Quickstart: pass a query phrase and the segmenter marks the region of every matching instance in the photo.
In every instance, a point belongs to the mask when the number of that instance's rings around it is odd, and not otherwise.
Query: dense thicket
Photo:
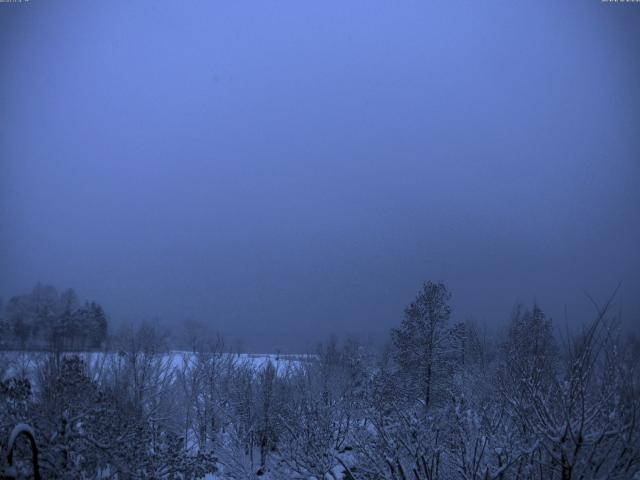
[[[281,359],[258,367],[245,357],[229,354],[220,338],[191,338],[192,353],[175,355],[166,352],[163,336],[149,323],[123,332],[113,340],[117,353],[83,355],[33,355],[4,360],[0,388],[0,443],[14,424],[25,421],[35,426],[44,478],[199,478],[206,472],[214,472],[221,478],[400,480],[463,479],[636,479],[640,470],[640,436],[638,427],[640,342],[630,335],[620,336],[606,304],[579,332],[559,338],[551,321],[538,306],[517,309],[501,335],[489,337],[471,322],[451,324],[450,295],[443,284],[426,283],[409,307],[384,352],[375,352],[353,341],[325,343],[312,355],[294,361]],[[28,459],[24,450],[17,457]]]

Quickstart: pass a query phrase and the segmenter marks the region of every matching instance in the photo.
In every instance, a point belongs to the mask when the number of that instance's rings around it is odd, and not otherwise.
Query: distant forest
[[[59,294],[55,287],[47,285],[37,284],[30,293],[14,296],[0,309],[0,347],[7,349],[13,348],[39,350],[46,349],[52,351],[72,351],[102,348],[107,338],[108,328],[107,318],[101,305],[93,301],[80,304],[74,289],[68,289]]]
[[[213,473],[217,479],[384,480],[637,479],[640,472],[640,342],[637,337],[618,328],[610,303],[596,307],[594,317],[576,332],[559,334],[540,306],[518,307],[497,337],[489,337],[472,322],[451,323],[451,295],[444,284],[426,282],[403,314],[383,351],[372,349],[354,340],[325,342],[307,356],[292,360],[274,358],[259,365],[249,357],[230,353],[221,336],[191,335],[190,352],[168,354],[166,337],[153,323],[142,323],[110,337],[113,353],[63,353],[60,349],[103,348],[108,328],[102,307],[95,303],[80,304],[70,289],[59,295],[50,287],[37,286],[31,294],[10,299],[3,312],[3,345],[44,348],[41,352],[0,351],[0,451],[5,451],[11,428],[20,423],[31,425],[39,452],[37,467],[43,478],[88,479],[197,479]],[[16,445],[14,472],[27,476],[34,473],[26,441]]]

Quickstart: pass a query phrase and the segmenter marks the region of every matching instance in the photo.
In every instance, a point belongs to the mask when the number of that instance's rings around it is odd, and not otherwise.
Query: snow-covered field
[[[224,353],[216,355],[219,360],[230,361],[239,366],[247,366],[258,372],[265,368],[270,362],[275,368],[277,373],[281,375],[292,369],[299,368],[302,363],[307,362],[314,356],[310,355],[296,355],[244,353]],[[36,367],[50,358],[51,354],[47,352],[33,351],[0,351],[0,379],[5,379],[12,376],[23,376],[35,381]],[[71,352],[61,354],[64,356],[77,355],[85,362],[90,372],[99,372],[120,356],[119,352]],[[197,354],[184,351],[171,351],[166,353],[160,354],[162,362],[169,370],[176,370],[194,365],[197,359]]]

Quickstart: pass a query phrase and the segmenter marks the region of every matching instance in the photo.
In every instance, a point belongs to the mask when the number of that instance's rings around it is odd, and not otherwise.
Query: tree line
[[[63,351],[99,349],[103,346],[108,334],[108,320],[101,305],[93,301],[81,304],[74,289],[67,289],[59,293],[54,286],[38,284],[28,293],[11,297],[3,308],[0,309],[0,348],[9,349]]]
[[[633,479],[640,475],[640,435],[637,422],[640,411],[640,342],[632,335],[619,331],[609,303],[598,308],[594,318],[575,333],[559,336],[540,306],[518,307],[499,335],[487,336],[474,322],[451,322],[450,293],[443,284],[428,282],[423,286],[381,352],[352,340],[323,342],[314,353],[296,362],[271,361],[261,366],[228,351],[221,336],[192,338],[192,351],[175,357],[166,350],[166,338],[155,324],[145,323],[122,331],[112,339],[118,353],[55,356],[44,353],[29,360],[36,375],[29,377],[23,360],[0,360],[0,443],[9,428],[20,421],[34,426],[40,448],[44,478],[195,479],[214,472],[220,479],[413,480],[454,479]],[[20,466],[28,473],[26,461]]]

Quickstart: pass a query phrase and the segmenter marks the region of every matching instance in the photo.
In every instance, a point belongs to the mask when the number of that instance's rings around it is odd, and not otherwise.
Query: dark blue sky
[[[334,331],[379,336],[395,325],[425,279],[446,282],[454,296],[454,317],[493,324],[505,322],[515,302],[537,300],[559,323],[583,321],[594,313],[583,290],[602,300],[622,281],[618,303],[628,324],[640,317],[640,4],[605,4],[597,0],[516,2],[334,1],[111,1],[97,2],[32,0],[21,4],[0,4],[0,294],[5,298],[30,289],[37,281],[75,287],[81,296],[101,301],[115,322],[158,316],[171,323],[194,316],[259,351],[279,347],[300,349]]]

